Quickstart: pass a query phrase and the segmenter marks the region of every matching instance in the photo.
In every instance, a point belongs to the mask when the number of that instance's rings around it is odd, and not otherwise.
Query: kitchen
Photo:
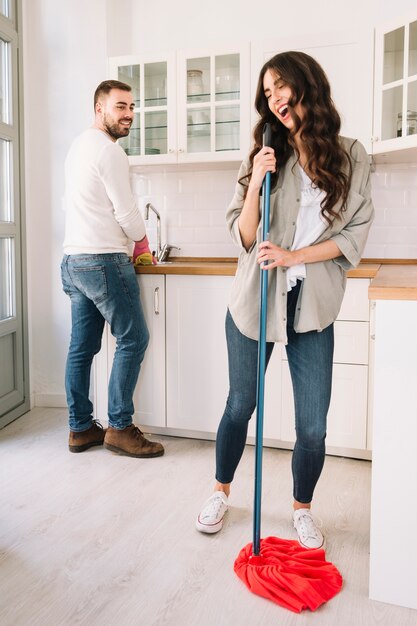
[[[109,73],[107,59],[127,55],[146,56],[171,54],[180,48],[194,51],[222,49],[237,45],[243,49],[251,42],[252,48],[278,39],[285,42],[316,39],[326,33],[327,41],[336,40],[341,31],[358,31],[357,16],[361,15],[360,30],[372,34],[373,28],[390,20],[394,23],[414,10],[410,1],[383,6],[376,2],[346,7],[330,2],[320,3],[320,9],[303,2],[295,18],[292,8],[278,8],[268,2],[260,15],[246,14],[237,3],[213,3],[197,10],[190,2],[166,3],[156,26],[152,6],[143,2],[106,2],[74,3],[40,0],[23,3],[26,210],[31,387],[32,403],[35,407],[61,407],[60,416],[64,415],[63,375],[70,323],[68,305],[59,285],[59,267],[63,234],[63,213],[60,209],[63,184],[63,160],[71,139],[92,121],[90,95],[98,82]],[[180,257],[236,258],[236,250],[230,242],[224,223],[224,212],[233,192],[238,164],[230,161],[217,164],[157,164],[132,173],[132,182],[139,195],[139,202],[150,201],[162,213],[162,241],[181,247]],[[372,178],[376,217],[365,253],[366,259],[417,259],[417,172],[415,159],[409,162],[377,163]],[[372,121],[372,86],[363,76],[344,92],[359,91],[355,99],[364,127]],[[369,56],[363,58],[363,67],[371,70],[372,82],[373,44],[371,37],[367,43]],[[155,221],[151,218],[149,236],[156,245]],[[264,19],[271,14],[276,20]]]

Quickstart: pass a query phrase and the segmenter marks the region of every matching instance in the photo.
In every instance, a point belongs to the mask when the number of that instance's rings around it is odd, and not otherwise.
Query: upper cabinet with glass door
[[[377,162],[399,162],[416,161],[417,155],[417,12],[409,19],[398,20],[376,30],[375,51],[375,99],[374,134],[373,153]]]
[[[226,50],[219,53],[178,53],[176,62],[174,55],[164,59],[146,59],[135,57],[118,57],[109,59],[109,76],[129,84],[132,88],[135,105],[135,118],[129,136],[119,141],[128,154],[131,165],[166,163],[224,161],[240,161],[248,152],[250,131],[249,126],[249,46],[245,49]]]
[[[179,53],[177,62],[178,82],[178,162],[241,161],[248,152],[250,135],[249,66],[249,47],[245,49],[235,49],[212,53]]]
[[[174,57],[160,59],[154,58],[150,59],[129,56],[125,57],[116,57],[109,59],[109,77],[131,85],[135,105],[134,120],[128,137],[119,140],[120,145],[124,148],[132,165],[136,165],[144,163],[167,163],[172,162],[175,154],[174,148],[176,140],[176,104],[175,61]]]

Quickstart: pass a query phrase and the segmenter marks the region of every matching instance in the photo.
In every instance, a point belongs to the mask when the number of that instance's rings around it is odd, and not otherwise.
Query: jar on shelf
[[[192,96],[201,95],[203,92],[203,74],[202,70],[187,70],[187,95]]]
[[[407,113],[406,134],[404,131],[403,133],[403,128],[402,113],[399,113],[397,117],[397,137],[401,137],[401,136],[417,134],[417,112],[415,111],[408,110]]]

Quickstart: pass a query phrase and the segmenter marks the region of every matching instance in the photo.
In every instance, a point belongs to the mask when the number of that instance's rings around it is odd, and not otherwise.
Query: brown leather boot
[[[133,457],[140,458],[148,458],[162,456],[164,453],[164,447],[159,443],[150,441],[146,439],[140,429],[132,424],[121,430],[116,429],[109,426],[106,432],[104,443],[104,447],[114,452]]]
[[[69,451],[77,453],[86,450],[94,446],[103,445],[106,431],[100,423],[94,420],[92,426],[87,430],[80,432],[70,431],[69,438]]]

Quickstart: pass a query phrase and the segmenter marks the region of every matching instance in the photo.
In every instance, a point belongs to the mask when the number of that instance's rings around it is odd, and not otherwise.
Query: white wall
[[[62,403],[64,390],[63,383],[66,352],[68,344],[70,319],[69,300],[62,292],[60,280],[64,218],[61,202],[63,191],[63,168],[65,155],[74,136],[91,124],[93,117],[93,95],[95,88],[106,74],[106,13],[104,0],[81,1],[23,0],[24,91],[25,113],[25,155],[28,282],[31,390],[37,404]]]
[[[329,0],[312,3],[307,0],[281,5],[274,0],[267,0],[248,9],[238,0],[214,0],[204,4],[189,0],[154,2],[137,0],[23,0],[23,7],[26,191],[31,373],[31,389],[37,405],[64,405],[64,371],[70,325],[69,301],[61,290],[59,267],[61,261],[64,218],[61,208],[64,157],[71,141],[76,134],[91,124],[93,117],[92,98],[95,87],[106,76],[106,56],[183,48],[211,47],[234,41],[243,42],[302,34],[345,30],[355,26],[360,15],[361,25],[370,28],[393,17],[415,11],[415,0],[399,0],[395,3],[375,0],[353,0],[349,3]],[[181,245],[183,254],[221,256],[235,256],[235,251],[228,240],[223,221],[223,213],[233,191],[235,172],[217,170],[193,175],[184,171],[180,177],[171,173],[149,175],[148,191],[165,218],[166,236],[170,243]],[[384,166],[375,174],[377,219],[367,250],[367,256],[416,256],[417,200],[417,165],[399,168]],[[408,192],[399,194],[400,184]]]

